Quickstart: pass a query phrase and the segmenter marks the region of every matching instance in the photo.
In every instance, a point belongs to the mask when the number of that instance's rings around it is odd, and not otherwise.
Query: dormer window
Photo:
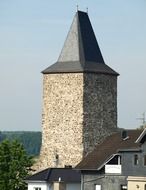
[[[108,164],[113,165],[121,165],[121,156],[119,155],[115,155],[108,163]]]
[[[108,174],[113,174],[113,173],[117,174],[121,174],[122,170],[121,161],[121,156],[119,155],[113,155],[112,159],[105,164],[105,173]]]

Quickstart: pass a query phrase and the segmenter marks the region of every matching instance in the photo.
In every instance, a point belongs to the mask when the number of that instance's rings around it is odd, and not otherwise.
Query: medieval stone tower
[[[97,143],[101,142],[105,137],[117,129],[117,78],[118,74],[108,66],[105,63],[100,50],[94,33],[87,13],[79,11],[77,11],[59,58],[57,62],[43,71],[43,104],[42,127],[42,145],[39,163],[39,169],[43,169],[49,167],[63,167],[66,165],[70,165],[74,166],[81,161],[84,155],[85,155],[93,149]]]

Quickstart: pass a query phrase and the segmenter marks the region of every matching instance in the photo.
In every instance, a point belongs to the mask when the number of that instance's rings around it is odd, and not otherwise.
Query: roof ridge
[[[48,180],[51,174],[52,170],[52,168],[48,168],[48,171],[46,175],[45,180]]]

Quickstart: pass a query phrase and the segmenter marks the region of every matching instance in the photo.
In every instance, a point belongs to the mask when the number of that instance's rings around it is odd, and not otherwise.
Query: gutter
[[[39,180],[41,181],[35,180],[23,180],[27,183],[47,183],[47,181],[43,181]]]

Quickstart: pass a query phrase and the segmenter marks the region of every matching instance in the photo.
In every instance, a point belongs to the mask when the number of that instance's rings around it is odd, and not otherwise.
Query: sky
[[[84,0],[75,0],[71,1],[67,0],[24,0],[0,0],[0,131],[41,131],[42,99],[42,89],[43,87],[41,71],[57,61],[58,58],[74,16],[76,12],[77,4],[80,10],[85,12],[88,6],[88,13],[101,50],[106,64],[108,65],[120,74],[118,78],[118,127],[123,128],[134,129],[140,126],[142,121],[137,118],[142,118],[142,114],[146,112],[146,20],[146,0],[94,0],[90,1]]]

